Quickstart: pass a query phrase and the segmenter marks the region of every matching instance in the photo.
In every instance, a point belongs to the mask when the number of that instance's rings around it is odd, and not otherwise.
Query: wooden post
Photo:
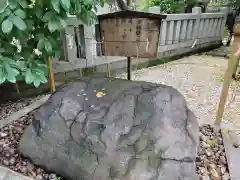
[[[55,92],[56,91],[54,77],[54,73],[52,65],[52,59],[50,56],[48,59],[49,74],[49,81],[51,93]]]
[[[127,57],[127,80],[131,80],[132,66],[131,61],[131,57]]]
[[[127,79],[130,80],[131,80],[132,66],[131,61],[131,57],[127,57]],[[131,1],[129,0],[127,0],[127,7],[129,8]]]
[[[232,48],[232,52],[229,60],[228,61],[228,65],[227,69],[225,73],[223,85],[220,97],[220,99],[218,107],[216,119],[214,123],[216,126],[220,126],[223,115],[226,102],[227,97],[228,95],[229,87],[231,83],[233,73],[235,73],[234,71],[236,68],[240,52],[239,50],[240,40],[240,36],[235,36],[231,47]]]

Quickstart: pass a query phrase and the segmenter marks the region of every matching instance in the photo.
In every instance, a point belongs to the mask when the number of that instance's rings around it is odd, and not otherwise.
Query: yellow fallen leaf
[[[120,147],[123,148],[127,148],[129,146],[126,144],[120,144]]]
[[[105,94],[104,92],[97,92],[96,95],[96,97],[100,98],[106,95]]]
[[[212,147],[215,147],[217,143],[217,141],[215,140],[208,140],[207,143],[208,144]]]
[[[228,129],[222,129],[222,133],[227,134],[229,132]]]

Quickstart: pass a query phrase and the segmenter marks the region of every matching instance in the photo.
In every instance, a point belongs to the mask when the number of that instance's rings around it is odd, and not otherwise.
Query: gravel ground
[[[49,174],[45,172],[42,169],[35,166],[30,162],[19,155],[17,151],[17,147],[21,136],[23,133],[26,126],[31,123],[32,116],[29,115],[24,117],[10,125],[7,126],[0,130],[0,165],[6,166],[13,170],[34,178],[37,180],[57,180],[57,176],[53,174]],[[221,133],[214,133],[212,128],[207,125],[200,127],[200,143],[198,157],[196,163],[197,167],[196,171],[200,178],[198,180],[230,180],[228,170],[227,163],[222,140]],[[222,177],[221,179],[218,177]]]
[[[216,110],[219,98],[224,73],[227,66],[227,60],[223,58],[218,58],[207,56],[191,56],[173,62],[146,69],[139,70],[133,72],[133,80],[147,81],[166,84],[172,86],[180,91],[185,97],[191,110],[195,113],[200,124],[213,123],[216,114]],[[17,145],[26,125],[31,122],[31,116],[26,116],[18,121],[1,129],[0,130],[0,163],[12,169],[13,170],[35,178],[38,180],[57,180],[56,175],[52,174],[48,174],[33,165],[28,161],[19,156],[16,150]],[[199,155],[197,159],[197,168],[196,170],[199,175],[199,180],[228,180],[229,176],[225,154],[220,133],[213,133],[211,126],[201,126]],[[240,118],[240,92],[240,88],[232,87],[230,91],[226,111],[224,115],[224,121],[234,125],[235,129],[240,129],[240,123],[236,120]],[[8,115],[8,111],[13,112],[22,107],[21,103],[15,103],[15,105],[7,105],[7,107],[0,106],[0,120]],[[117,77],[126,78],[126,74],[121,74]],[[23,102],[27,105],[27,101],[23,101]],[[238,82],[233,85],[238,85]],[[222,176],[220,178],[216,176]]]
[[[21,173],[28,176],[36,179],[37,180],[58,180],[56,175],[54,174],[50,174],[45,172],[40,168],[39,168],[34,165],[29,161],[23,158],[19,155],[17,150],[18,144],[23,133],[26,127],[26,126],[30,124],[32,119],[32,115],[28,115],[24,117],[23,117],[19,120],[11,124],[6,126],[2,129],[0,129],[0,165],[6,166],[14,171]]]
[[[196,171],[199,176],[199,180],[230,180],[230,177],[228,169],[226,156],[222,138],[221,133],[220,131],[216,133],[214,132],[212,127],[209,125],[204,125],[200,127],[200,143],[199,147],[197,160],[196,163],[197,167]]]
[[[188,103],[189,108],[196,114],[199,124],[212,124],[214,121],[216,116],[217,104],[218,104],[224,76],[228,61],[227,59],[219,57],[215,57],[203,55],[193,55],[174,61],[164,64],[145,69],[138,70],[132,72],[132,79],[139,81],[146,81],[156,83],[162,83],[173,87],[180,91],[184,96]],[[234,81],[229,91],[229,95],[227,100],[227,104],[224,115],[223,119],[224,125],[240,133],[240,87],[240,83],[235,81]],[[120,74],[116,77],[126,78],[126,74]]]
[[[13,113],[16,112],[21,109],[29,105],[35,101],[42,98],[45,95],[41,95],[36,97],[30,98],[22,99],[18,101],[14,102],[9,102],[2,104],[0,104],[0,120],[2,120],[9,116]]]

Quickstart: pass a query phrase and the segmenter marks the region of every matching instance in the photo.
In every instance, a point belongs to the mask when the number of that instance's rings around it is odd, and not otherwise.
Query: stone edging
[[[0,128],[2,128],[7,125],[19,119],[37,108],[47,101],[49,99],[50,95],[47,95],[31,104],[16,112],[15,112],[9,116],[9,117],[5,119],[0,121]],[[0,180],[35,180],[31,178],[23,175],[14,171],[10,170],[11,169],[1,166],[0,167]]]
[[[0,180],[35,180],[31,178],[23,175],[14,171],[11,170],[5,167],[1,166],[0,167]]]
[[[234,131],[232,131],[224,129],[222,132],[223,142],[226,153],[227,160],[228,164],[229,171],[231,179],[232,180],[240,180],[240,173],[239,169],[240,165],[240,148],[235,147],[235,145],[239,145],[238,137],[236,135]],[[223,133],[223,131],[228,131],[225,133]]]
[[[42,98],[29,105],[18,111],[13,113],[8,117],[5,119],[0,121],[0,129],[9,124],[19,119],[32,111],[36,109],[44,103],[49,99],[50,95],[47,95]]]

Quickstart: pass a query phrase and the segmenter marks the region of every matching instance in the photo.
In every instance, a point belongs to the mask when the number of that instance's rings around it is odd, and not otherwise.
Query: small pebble
[[[240,145],[236,143],[234,143],[233,146],[235,148],[239,148]]]
[[[3,160],[3,164],[6,166],[10,166],[8,165],[10,164],[8,160]]]
[[[224,173],[222,177],[222,180],[230,180],[230,176],[229,173]]]
[[[15,162],[15,158],[12,157],[9,162],[10,162],[10,165],[13,165]]]
[[[37,175],[36,180],[43,180],[43,177],[41,175]]]
[[[209,125],[205,125],[200,127],[200,148],[198,152],[198,155],[196,163],[196,171],[199,177],[199,180],[230,180],[227,176],[228,172],[228,168],[227,163],[225,151],[223,144],[222,137],[220,131],[215,132],[213,128]]]
[[[0,137],[3,138],[7,136],[7,133],[1,132],[0,133]]]
[[[37,96],[32,98],[27,98],[19,100],[15,102],[8,102],[4,104],[0,104],[0,121],[4,119],[13,113],[29,105],[39,99],[45,96],[46,95],[39,95],[41,96]]]
[[[207,175],[203,175],[200,180],[211,180],[209,176]]]
[[[49,176],[50,178],[55,180],[56,178],[57,180],[57,176],[54,174],[50,174]]]
[[[26,175],[27,169],[26,167],[22,167],[21,170],[21,171],[24,175],[25,173]]]
[[[208,156],[212,156],[213,154],[212,150],[208,149],[206,149],[206,155]]]
[[[219,161],[221,162],[219,163],[226,164],[227,164],[226,158],[224,156],[220,156]]]
[[[223,166],[219,169],[221,169],[221,174],[224,174],[226,172],[226,168],[227,167]]]

